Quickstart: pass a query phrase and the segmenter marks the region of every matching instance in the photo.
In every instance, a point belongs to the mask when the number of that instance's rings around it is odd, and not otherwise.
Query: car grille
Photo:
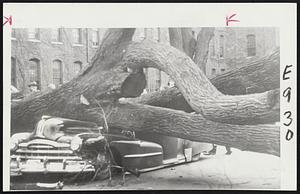
[[[83,159],[75,154],[70,148],[69,144],[65,143],[60,143],[49,140],[45,141],[43,139],[43,143],[38,143],[38,141],[25,143],[20,143],[18,148],[11,157],[11,159],[13,159],[20,158],[21,160],[34,159],[38,159],[43,160],[47,157],[47,160],[55,161],[72,160],[79,160]]]

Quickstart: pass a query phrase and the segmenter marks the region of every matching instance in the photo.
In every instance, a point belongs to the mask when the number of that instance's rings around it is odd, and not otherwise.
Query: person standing
[[[38,85],[37,82],[34,81],[32,82],[28,85],[29,88],[31,93],[37,92],[41,91],[38,89]]]
[[[217,145],[216,144],[212,144],[213,146],[212,150],[209,151],[209,155],[215,155],[217,150]],[[226,155],[230,155],[232,153],[231,148],[232,147],[226,146],[225,146],[227,153],[226,151]]]

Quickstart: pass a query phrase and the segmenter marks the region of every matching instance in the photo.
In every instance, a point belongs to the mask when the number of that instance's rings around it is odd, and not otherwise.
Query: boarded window
[[[73,40],[75,44],[82,44],[83,40],[81,39],[83,38],[82,35],[83,37],[82,33],[82,29],[78,28],[74,28],[76,29],[73,29],[72,34],[73,32]]]
[[[74,70],[76,76],[80,71],[82,68],[82,62],[78,61],[77,61],[75,62],[74,63]]]
[[[54,60],[53,63],[53,84],[55,84],[57,86],[61,85],[63,82],[63,78],[62,63],[60,60]]]
[[[220,41],[219,39],[220,43],[220,57],[223,58],[224,56],[224,35],[220,35]]]
[[[54,28],[52,31],[52,41],[55,42],[62,42],[62,29],[60,28]]]
[[[256,54],[256,39],[254,34],[251,34],[247,35],[247,55],[250,56],[255,56]]]
[[[29,82],[37,82],[38,86],[38,89],[40,89],[41,78],[40,73],[40,60],[35,58],[29,60],[28,76]]]
[[[28,39],[31,40],[40,40],[40,30],[37,28],[29,28],[28,31]]]
[[[11,85],[15,86],[17,89],[17,71],[16,58],[12,57],[11,58]]]

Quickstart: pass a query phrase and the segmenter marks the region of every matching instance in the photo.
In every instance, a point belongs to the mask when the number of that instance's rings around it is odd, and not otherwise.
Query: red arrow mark
[[[8,25],[12,25],[12,16],[6,17],[4,16],[5,21],[6,20],[3,24],[3,26],[8,23],[10,24]]]
[[[230,25],[229,24],[229,22],[241,22],[238,20],[231,19],[235,16],[237,15],[235,14],[232,15],[228,17],[227,15],[226,18],[226,26]]]

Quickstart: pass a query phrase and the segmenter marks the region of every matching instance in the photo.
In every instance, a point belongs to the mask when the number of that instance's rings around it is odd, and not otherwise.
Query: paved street
[[[277,157],[269,155],[250,152],[244,152],[234,149],[232,155],[225,155],[225,148],[221,147],[218,147],[218,153],[214,156],[202,157],[202,159],[196,162],[180,165],[159,170],[145,173],[138,178],[132,175],[127,175],[125,185],[121,185],[122,181],[121,177],[113,177],[112,186],[108,186],[108,181],[98,181],[90,183],[71,185],[65,185],[64,190],[76,189],[90,190],[115,189],[119,190],[134,189],[148,190],[155,189],[235,189],[280,189],[280,159]]]

